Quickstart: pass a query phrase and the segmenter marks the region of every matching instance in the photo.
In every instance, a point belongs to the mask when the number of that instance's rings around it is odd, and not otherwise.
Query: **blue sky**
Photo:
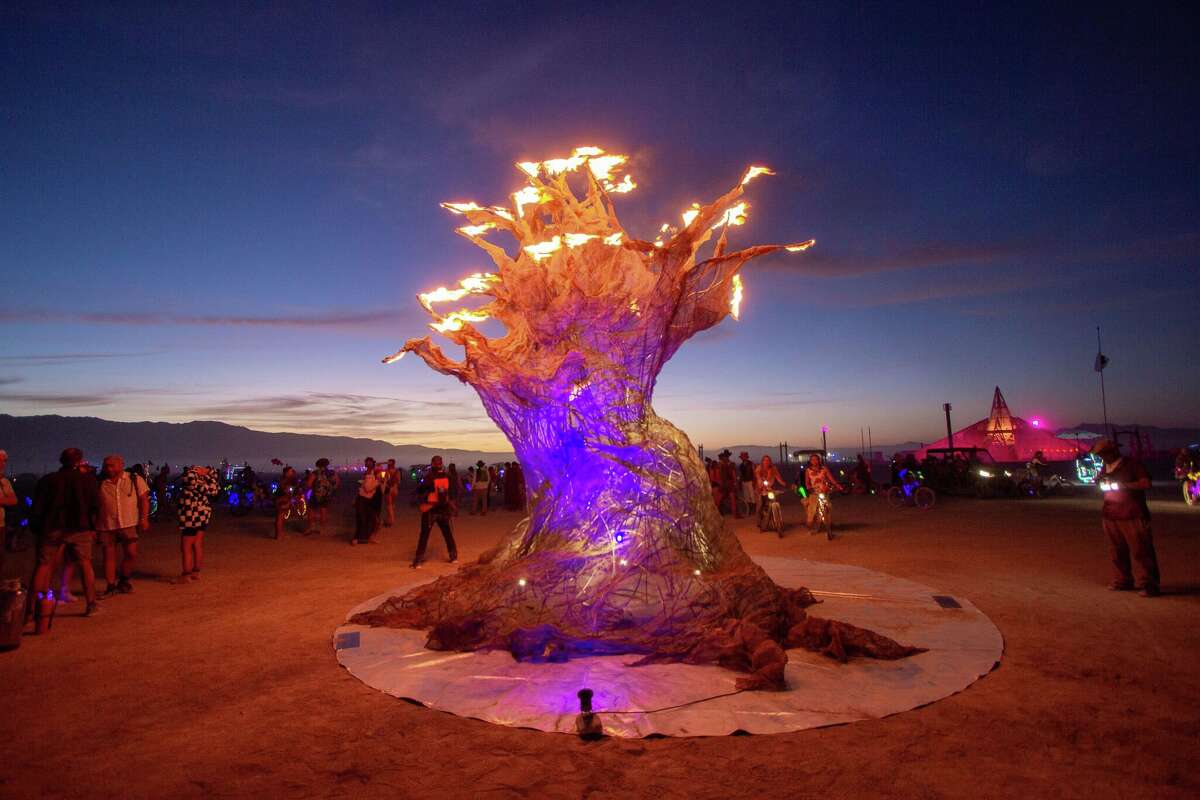
[[[707,445],[814,441],[825,423],[835,443],[857,442],[859,427],[871,425],[876,442],[933,439],[942,431],[941,402],[950,401],[964,424],[985,415],[997,383],[1016,412],[1066,426],[1100,417],[1094,358],[1096,324],[1105,328],[1111,418],[1148,424],[1198,424],[1194,332],[1200,289],[1200,105],[1195,21],[1165,5],[1078,14],[1068,6],[809,4],[359,4],[352,8],[286,3],[260,5],[16,4],[0,10],[0,266],[0,408],[9,413],[91,414],[121,420],[215,418],[265,429],[366,435],[400,442],[501,449],[502,440],[469,390],[409,359],[385,369],[378,360],[425,327],[413,295],[485,266],[436,203],[457,198],[496,202],[521,184],[513,162],[564,154],[585,143],[628,154],[640,188],[617,206],[628,229],[647,235],[694,200],[708,200],[737,181],[748,163],[768,163],[778,174],[752,185],[750,223],[735,232],[735,244],[817,238],[818,247],[804,255],[763,259],[748,266],[742,319],[697,337],[670,362],[659,381],[656,408]]]

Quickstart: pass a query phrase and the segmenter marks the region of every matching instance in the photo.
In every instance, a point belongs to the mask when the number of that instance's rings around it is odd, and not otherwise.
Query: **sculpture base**
[[[855,659],[845,665],[806,650],[788,650],[787,691],[734,693],[738,674],[718,667],[675,664],[628,667],[638,656],[589,657],[560,664],[516,663],[508,652],[436,652],[425,649],[426,631],[341,625],[334,634],[338,662],[365,684],[391,695],[454,714],[503,725],[574,734],[579,706],[576,694],[582,687],[594,690],[593,704],[608,735],[634,738],[652,735],[687,736],[727,735],[739,731],[758,734],[784,732],[884,717],[939,700],[964,689],[997,665],[1003,652],[1003,638],[991,621],[963,597],[950,597],[916,583],[857,567],[791,559],[761,557],[755,559],[778,584],[789,587],[807,586],[822,602],[812,612],[864,627],[929,651],[897,661]],[[361,603],[348,617],[421,583],[417,580]]]

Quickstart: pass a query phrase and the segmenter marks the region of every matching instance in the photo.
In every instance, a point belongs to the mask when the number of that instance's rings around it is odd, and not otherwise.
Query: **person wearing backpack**
[[[327,522],[327,511],[340,482],[339,477],[335,471],[329,469],[329,458],[320,458],[315,463],[315,468],[309,475],[305,483],[305,489],[310,493],[307,535],[321,535]]]

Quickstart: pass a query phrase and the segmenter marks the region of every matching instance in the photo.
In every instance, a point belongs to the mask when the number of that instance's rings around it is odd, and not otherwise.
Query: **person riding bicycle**
[[[818,454],[814,453],[810,456],[808,466],[805,472],[805,485],[809,495],[806,499],[807,523],[810,529],[814,529],[814,521],[819,508],[818,495],[824,494],[826,504],[830,502],[830,494],[833,489],[842,490],[842,488]]]
[[[298,488],[297,473],[293,467],[286,465],[278,483],[274,498],[275,510],[274,539],[278,540],[283,538],[284,524],[293,501],[293,497]]]
[[[769,455],[764,455],[758,467],[755,468],[755,484],[758,494],[758,503],[757,514],[760,519],[766,507],[769,492],[777,485],[786,490],[787,486],[778,469],[773,463]]]

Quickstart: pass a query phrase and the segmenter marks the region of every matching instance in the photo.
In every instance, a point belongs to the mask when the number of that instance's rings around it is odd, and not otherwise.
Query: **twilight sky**
[[[1110,419],[1161,425],[1200,424],[1196,346],[1200,277],[1200,28],[1181,4],[1139,4],[1117,12],[1000,4],[509,3],[315,4],[82,4],[5,3],[0,19],[0,410],[15,414],[56,413],[133,420],[217,419],[262,429],[350,434],[438,446],[507,449],[471,391],[411,358],[386,368],[378,362],[428,322],[412,296],[487,266],[438,201],[500,202],[522,184],[513,162],[559,156],[584,143],[629,154],[639,190],[617,201],[626,228],[646,238],[695,200],[712,200],[755,162],[777,170],[749,187],[750,223],[732,232],[733,245],[817,238],[812,252],[750,263],[742,316],[686,344],[660,378],[655,407],[701,444],[815,442],[824,423],[834,444],[857,443],[860,427],[871,425],[875,442],[934,439],[944,431],[940,403],[950,400],[962,425],[985,416],[997,383],[1016,413],[1063,426],[1100,419],[1094,326],[1104,325]]]

